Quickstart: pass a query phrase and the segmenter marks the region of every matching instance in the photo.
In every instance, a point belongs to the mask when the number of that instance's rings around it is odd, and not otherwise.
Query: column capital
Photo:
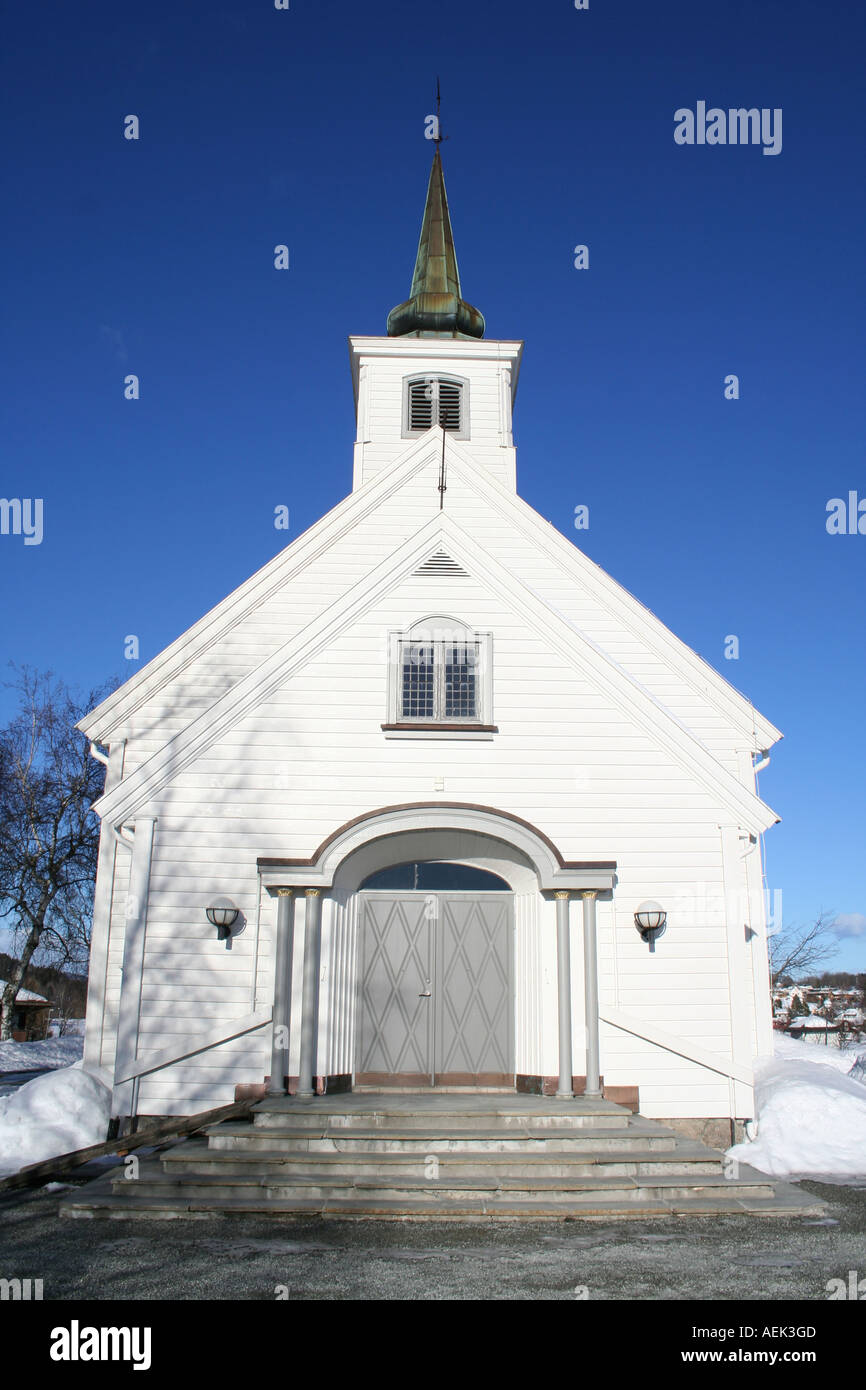
[[[596,899],[599,894],[599,890],[595,889],[583,889],[579,891],[581,897],[586,900]]]
[[[570,890],[557,890],[554,894],[554,898],[558,900],[568,900],[570,896]]]
[[[322,891],[318,888],[308,888],[304,890],[306,897],[319,897]]]
[[[294,896],[296,890],[291,887],[281,887],[276,889],[276,896],[281,898]]]

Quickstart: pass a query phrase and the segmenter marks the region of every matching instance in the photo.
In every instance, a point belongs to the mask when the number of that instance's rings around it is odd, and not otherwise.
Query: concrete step
[[[313,1152],[374,1153],[457,1153],[462,1152],[521,1153],[530,1145],[537,1150],[562,1153],[626,1151],[629,1147],[647,1147],[660,1150],[673,1149],[677,1138],[669,1131],[604,1129],[576,1131],[526,1129],[504,1133],[500,1130],[440,1130],[401,1128],[337,1131],[298,1127],[265,1128],[255,1125],[229,1124],[216,1126],[205,1131],[211,1148],[253,1151],[287,1149]]]
[[[578,1220],[735,1215],[783,1217],[823,1214],[824,1204],[783,1184],[775,1184],[774,1197],[740,1197],[732,1193],[722,1196],[632,1198],[624,1202],[601,1195],[576,1205],[561,1205],[541,1195],[528,1198],[500,1195],[494,1200],[463,1197],[459,1199],[442,1198],[433,1204],[414,1199],[376,1200],[369,1197],[277,1200],[262,1192],[253,1197],[234,1198],[149,1195],[105,1190],[67,1197],[60,1207],[64,1218],[101,1218],[202,1219],[248,1215],[287,1216],[320,1216],[338,1219],[421,1220]]]
[[[607,1101],[540,1102],[529,1106],[519,1105],[514,1098],[482,1096],[489,1104],[479,1108],[477,1097],[437,1097],[439,1103],[435,1108],[415,1106],[416,1097],[386,1099],[353,1095],[354,1105],[335,1109],[333,1100],[299,1102],[292,1099],[260,1102],[251,1113],[256,1129],[305,1129],[318,1132],[334,1131],[413,1130],[445,1134],[455,1129],[465,1133],[473,1131],[497,1132],[556,1131],[626,1130],[632,1118],[628,1110]]]
[[[399,1096],[406,1095],[428,1098],[433,1094],[438,1097],[444,1095],[497,1095],[511,1097],[517,1095],[514,1086],[494,1086],[482,1087],[453,1085],[449,1086],[424,1087],[410,1086],[390,1086],[384,1089],[382,1085],[368,1084],[354,1084],[352,1094]]]
[[[721,1172],[721,1155],[702,1146],[685,1141],[675,1148],[658,1150],[642,1146],[629,1148],[622,1153],[602,1149],[593,1153],[584,1147],[560,1153],[530,1146],[514,1151],[489,1153],[469,1150],[440,1157],[440,1168],[458,1168],[461,1175],[478,1177],[493,1172],[517,1177],[533,1175],[553,1177],[606,1176],[644,1177],[672,1171],[688,1176]],[[367,1154],[360,1150],[355,1152],[216,1148],[203,1141],[188,1141],[164,1152],[162,1159],[165,1170],[180,1174],[213,1173],[255,1173],[262,1176],[279,1176],[310,1167],[312,1161],[322,1173],[348,1173],[358,1177],[415,1176],[424,1168],[428,1154],[399,1152]]]
[[[117,1172],[66,1198],[60,1207],[64,1216],[147,1217],[161,1219],[260,1214],[402,1219],[549,1219],[732,1214],[797,1215],[823,1212],[822,1202],[741,1165],[736,1181],[724,1176],[722,1153],[608,1102],[492,1094],[384,1096],[380,1094],[322,1097],[306,1103],[280,1097],[257,1105],[252,1121],[225,1121],[142,1162],[135,1182]]]
[[[727,1199],[732,1183],[718,1173],[690,1179],[674,1174],[645,1179],[597,1177],[466,1177],[461,1174],[431,1179],[424,1177],[398,1177],[393,1179],[340,1177],[312,1171],[294,1173],[290,1180],[254,1175],[168,1175],[157,1166],[149,1172],[142,1172],[135,1184],[136,1196],[165,1196],[169,1198],[223,1200],[255,1197],[262,1193],[276,1202],[354,1200],[426,1205],[468,1199],[495,1202],[501,1198],[526,1199],[542,1198],[568,1209],[601,1199],[619,1202],[663,1200]],[[736,1198],[773,1198],[773,1186],[767,1181],[737,1182]],[[129,1189],[129,1182],[121,1176],[113,1179],[113,1193],[123,1196]]]

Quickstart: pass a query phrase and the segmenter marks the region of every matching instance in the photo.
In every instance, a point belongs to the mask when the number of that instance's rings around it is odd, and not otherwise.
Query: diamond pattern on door
[[[485,896],[472,900],[452,899],[443,894],[441,901],[440,949],[436,960],[441,963],[436,997],[438,1001],[436,1072],[494,1073],[511,1071],[511,1039],[510,900]]]
[[[432,943],[425,897],[371,894],[364,897],[363,926],[360,1054],[358,1070],[365,1073],[391,1072],[432,1073],[432,1020],[428,999],[420,996],[430,988]]]
[[[373,1078],[396,1074],[434,1081],[438,1075],[473,1077],[513,1074],[512,901],[510,893],[390,893],[373,891],[362,894],[362,937],[358,1073]]]

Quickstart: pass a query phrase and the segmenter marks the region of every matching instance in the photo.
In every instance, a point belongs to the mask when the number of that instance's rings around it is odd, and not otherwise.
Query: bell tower
[[[463,298],[438,141],[430,174],[409,298],[389,312],[385,337],[349,337],[357,420],[353,490],[363,485],[430,430],[443,431],[470,452],[478,464],[512,489],[516,487],[515,454],[512,432],[512,413],[523,343],[484,339],[485,321],[481,312]]]

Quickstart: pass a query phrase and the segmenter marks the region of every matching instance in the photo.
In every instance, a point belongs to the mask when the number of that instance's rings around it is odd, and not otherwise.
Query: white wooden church
[[[111,1082],[116,1116],[193,1114],[251,1094],[304,1098],[362,1087],[507,1089],[561,1098],[606,1096],[650,1116],[682,1121],[747,1119],[753,1115],[752,1059],[772,1046],[760,836],[778,818],[756,795],[756,772],[781,734],[735,689],[517,495],[512,421],[523,343],[484,338],[484,317],[462,297],[441,163],[436,147],[410,297],[389,314],[387,335],[349,339],[357,422],[352,493],[108,698],[80,725],[106,766],[84,1062]]]

